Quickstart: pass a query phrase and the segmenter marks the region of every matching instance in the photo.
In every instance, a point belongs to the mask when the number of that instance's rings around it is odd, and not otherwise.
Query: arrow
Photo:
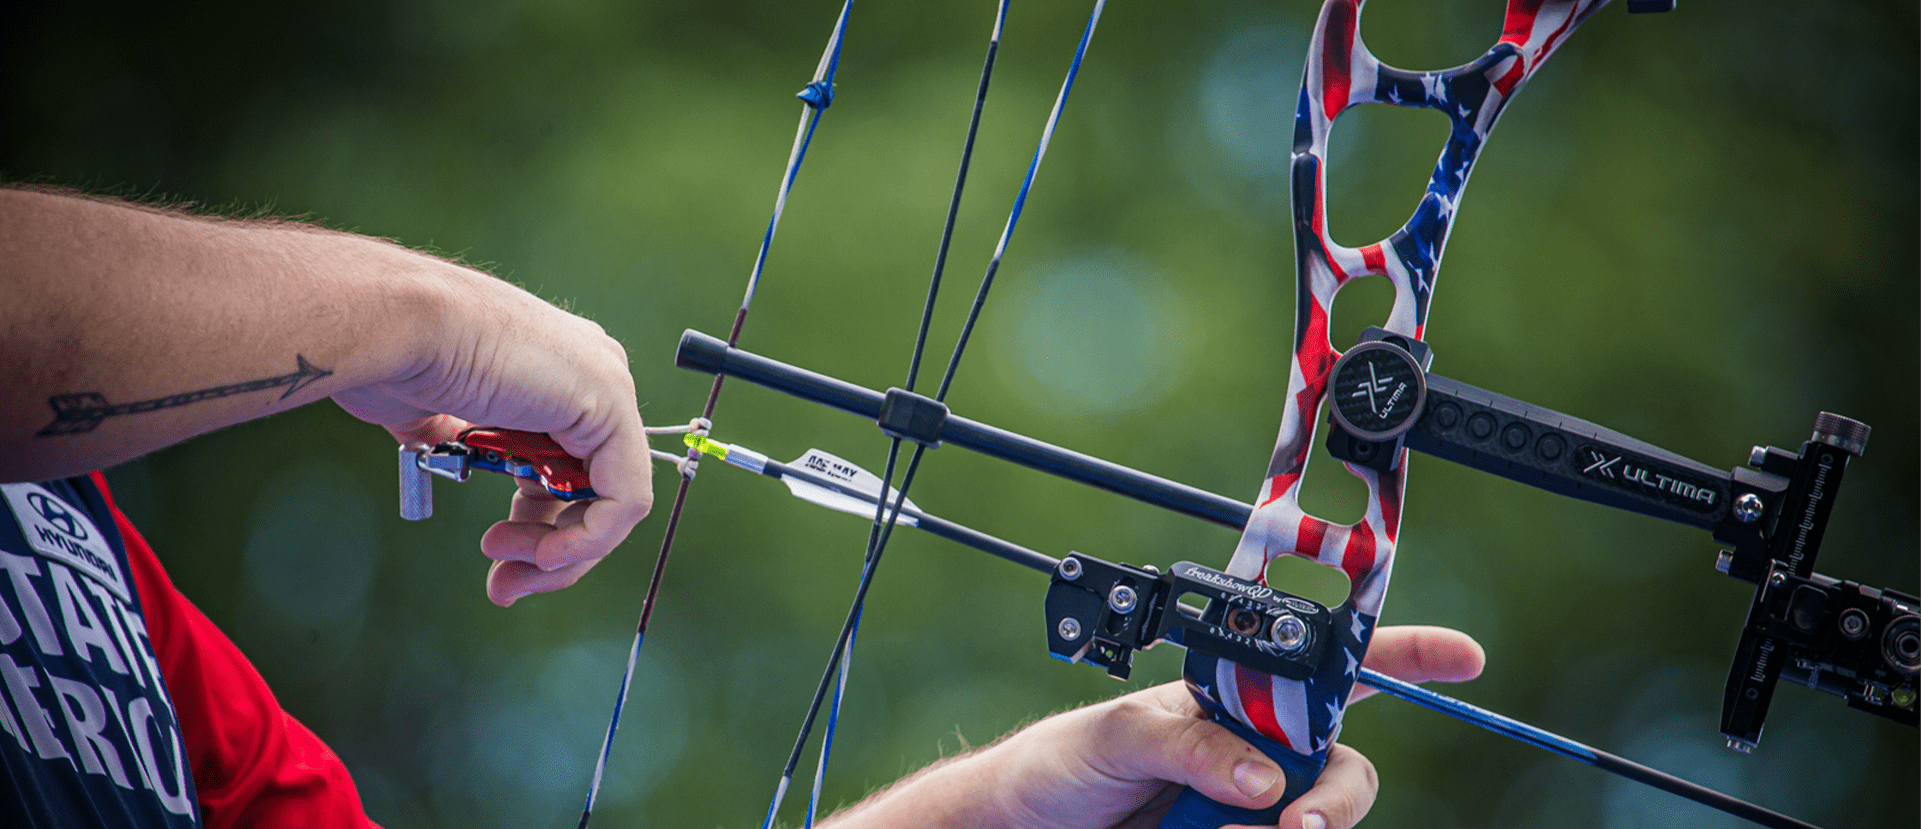
[[[1818,829],[1811,824],[1796,819],[1498,713],[1367,668],[1359,668],[1357,681],[1391,696],[1549,752],[1768,827],[1779,829]],[[838,457],[814,448],[797,460],[784,465],[741,445],[709,442],[702,452],[737,467],[781,480],[798,497],[827,508],[872,519],[871,507],[879,493],[879,477]],[[903,506],[899,522],[1044,573],[1055,573],[1059,560],[1020,545],[923,512],[909,501]],[[1178,627],[1165,640],[1179,647],[1186,647]],[[1200,611],[1181,605],[1177,611],[1197,619]],[[824,465],[834,469],[832,474],[822,474]],[[890,488],[890,501],[897,491]]]
[[[312,365],[301,355],[296,355],[297,371],[290,374],[192,391],[124,404],[109,404],[102,394],[95,392],[58,395],[48,399],[56,418],[36,435],[47,436],[91,432],[107,417],[143,413],[190,404],[206,400],[286,386],[287,390],[278,398],[283,400],[302,388],[333,373]]]
[[[882,483],[879,477],[838,457],[818,449],[811,449],[800,458],[779,466],[778,476],[795,496],[826,508],[871,519],[880,497]],[[905,500],[899,523],[912,527],[924,513],[910,500]],[[897,489],[889,487],[886,495],[890,502],[900,496]]]

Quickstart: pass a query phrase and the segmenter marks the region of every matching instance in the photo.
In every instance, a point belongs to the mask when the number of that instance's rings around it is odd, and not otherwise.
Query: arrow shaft
[[[1813,825],[1611,753],[1600,750],[1561,735],[1371,669],[1362,668],[1358,682],[1400,699],[1541,749],[1687,799],[1772,829],[1819,829]],[[1060,561],[1045,554],[915,509],[913,513],[919,529],[1044,573],[1052,573]],[[769,461],[756,472],[771,478],[794,477],[819,486],[832,486],[833,481],[792,465]],[[852,496],[872,502],[874,494],[866,492],[849,492]],[[1183,607],[1181,612],[1193,615],[1197,612]]]

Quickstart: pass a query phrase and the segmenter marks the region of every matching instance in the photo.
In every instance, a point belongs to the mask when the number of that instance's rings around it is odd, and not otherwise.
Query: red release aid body
[[[457,441],[473,451],[472,466],[517,476],[535,478],[556,498],[569,501],[598,497],[581,460],[567,453],[547,434],[516,430],[475,427],[461,433]]]

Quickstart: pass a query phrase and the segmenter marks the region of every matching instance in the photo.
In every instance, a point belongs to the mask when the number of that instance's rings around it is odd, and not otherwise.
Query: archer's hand
[[[832,829],[904,826],[1032,827],[1043,829],[1150,829],[1156,825],[1184,784],[1223,804],[1254,808],[1273,805],[1285,789],[1279,768],[1257,749],[1202,716],[1200,706],[1182,683],[1171,683],[1047,718],[985,749],[929,768],[835,817]],[[1407,681],[1465,681],[1480,674],[1485,656],[1480,646],[1464,633],[1435,626],[1380,627],[1367,654],[1366,666]],[[1372,764],[1354,749],[1336,744],[1316,785],[1281,813],[1280,829],[1346,829],[1360,820],[1371,806],[1379,786]],[[1356,699],[1373,691],[1356,686]]]
[[[508,519],[487,532],[481,547],[496,563],[488,580],[488,596],[504,606],[524,595],[568,586],[622,540],[651,507],[650,462],[625,352],[598,327],[493,277],[385,241],[286,222],[220,220],[72,194],[0,186],[0,261],[6,265],[7,302],[0,303],[0,354],[36,356],[0,362],[0,481],[28,481],[70,476],[113,465],[206,432],[331,397],[356,416],[384,426],[403,443],[450,441],[469,423],[550,434],[564,450],[586,462],[600,499],[567,507],[538,491],[516,494]],[[62,419],[62,400],[152,404]],[[271,382],[257,390],[241,388],[264,377]]]
[[[440,270],[450,294],[423,329],[428,349],[403,375],[332,395],[341,406],[359,418],[383,425],[403,444],[449,442],[470,424],[547,433],[568,453],[583,460],[599,498],[571,504],[555,499],[537,484],[521,479],[506,520],[495,524],[481,539],[482,552],[495,562],[486,581],[489,599],[504,607],[529,594],[569,587],[621,542],[652,507],[651,464],[624,348],[594,323],[568,313],[502,281],[447,264]]]

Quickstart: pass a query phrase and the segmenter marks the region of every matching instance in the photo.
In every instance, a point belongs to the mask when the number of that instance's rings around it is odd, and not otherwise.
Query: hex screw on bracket
[[[1838,624],[1843,636],[1851,640],[1860,640],[1866,635],[1869,624],[1868,616],[1857,608],[1850,608],[1841,614]]]
[[[1064,580],[1073,581],[1079,578],[1083,571],[1082,563],[1072,555],[1062,559],[1058,567],[1059,574]]]
[[[1126,614],[1132,611],[1136,605],[1138,596],[1134,589],[1126,585],[1116,585],[1110,592],[1108,598],[1108,605],[1115,613]]]
[[[1077,641],[1081,634],[1081,627],[1078,621],[1072,617],[1062,618],[1057,627],[1057,632],[1064,641]]]
[[[1276,618],[1270,631],[1270,637],[1274,643],[1290,653],[1299,651],[1307,644],[1308,632],[1306,624],[1294,614],[1285,614]]]
[[[1226,617],[1226,627],[1235,633],[1245,636],[1254,636],[1259,634],[1264,617],[1258,612],[1250,609],[1237,607],[1230,610]]]
[[[1760,497],[1751,492],[1743,494],[1736,499],[1733,508],[1734,515],[1741,523],[1753,523],[1761,518],[1764,510],[1764,504]]]

